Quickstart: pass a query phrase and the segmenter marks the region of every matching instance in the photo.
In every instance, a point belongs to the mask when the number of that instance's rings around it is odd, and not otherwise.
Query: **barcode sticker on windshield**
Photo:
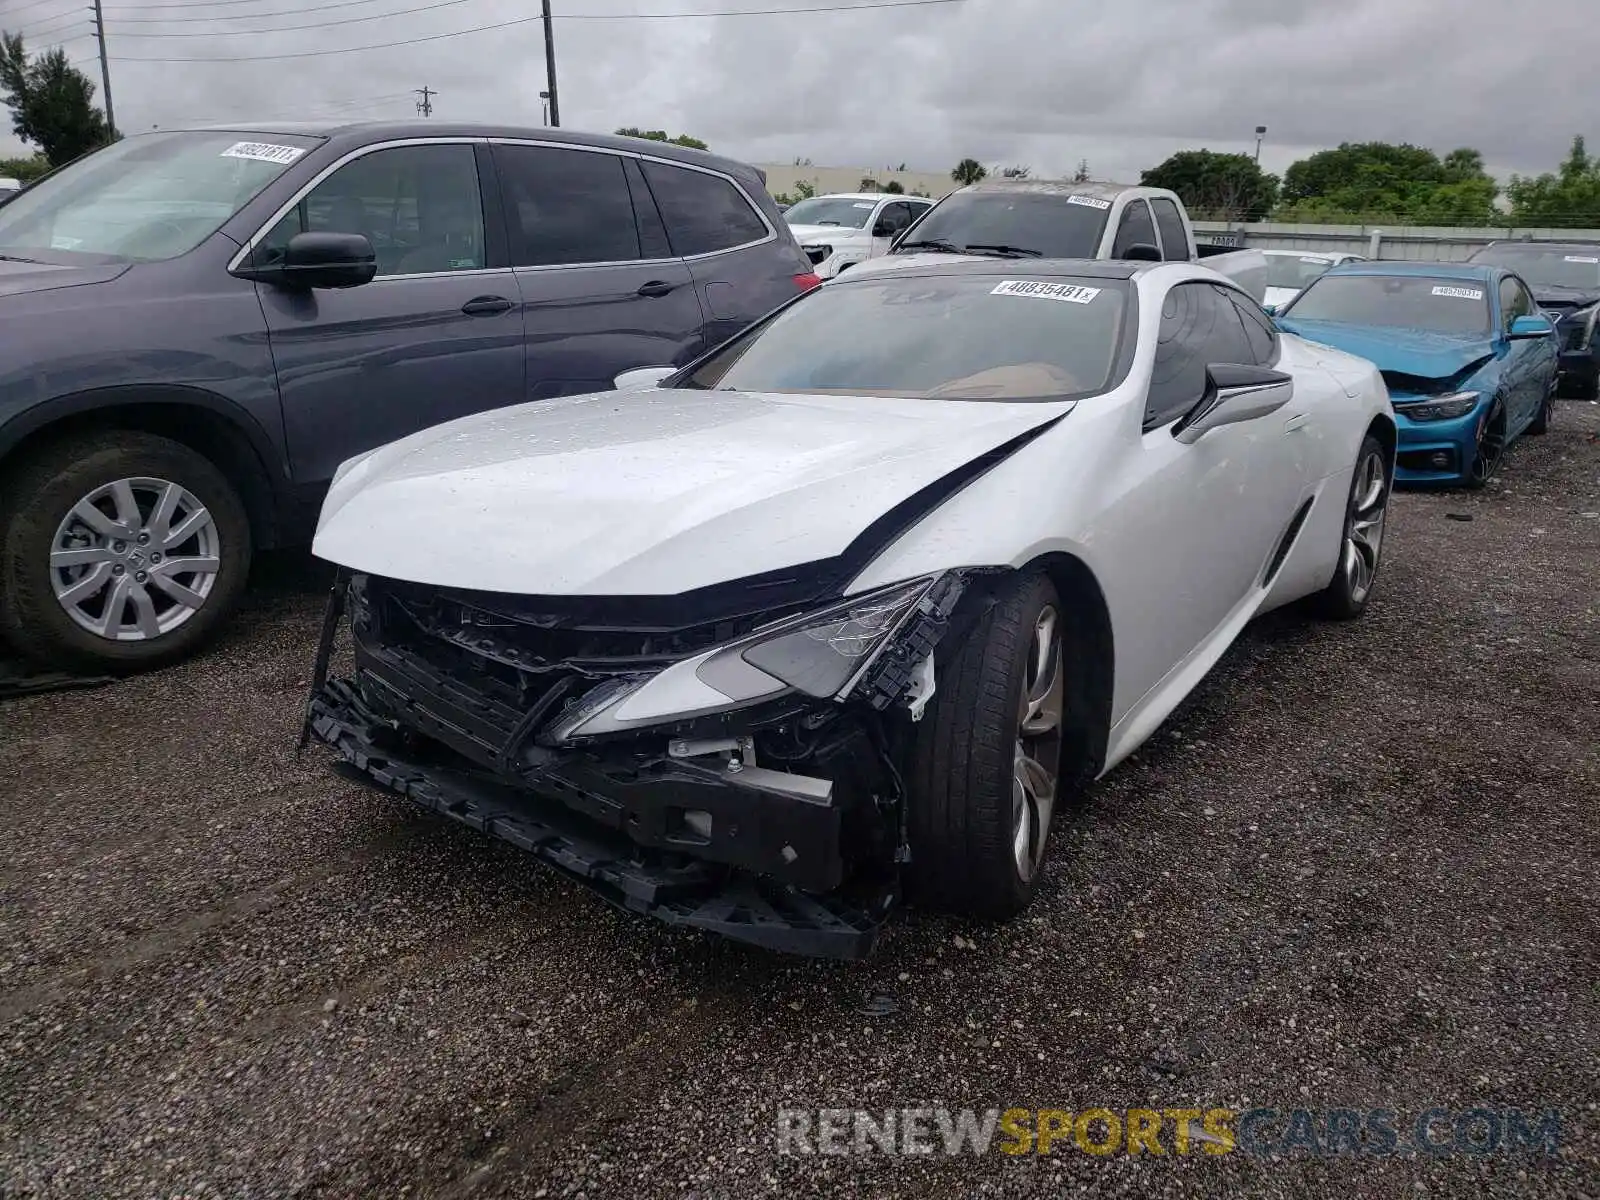
[[[1481,301],[1485,297],[1482,290],[1461,287],[1439,286],[1433,286],[1431,295],[1477,301]]]
[[[1085,206],[1101,210],[1109,209],[1112,205],[1109,201],[1091,196],[1074,194],[1068,197],[1067,203]]]
[[[291,146],[265,143],[245,142],[238,142],[223,151],[220,156],[249,159],[285,164],[292,163],[305,153],[304,149]]]
[[[1101,289],[1083,286],[1022,280],[1005,280],[992,290],[992,295],[1011,295],[1032,296],[1080,304],[1090,303],[1100,294]]]
[[[1590,256],[1568,255],[1563,258],[1565,262],[1583,264],[1600,265],[1600,257]]]

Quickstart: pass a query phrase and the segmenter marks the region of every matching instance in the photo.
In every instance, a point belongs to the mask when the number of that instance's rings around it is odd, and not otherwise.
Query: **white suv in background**
[[[922,216],[933,205],[933,200],[892,193],[857,193],[817,196],[797,203],[783,213],[800,245],[813,264],[816,275],[824,279],[833,278],[848,267],[886,253],[893,238]]]

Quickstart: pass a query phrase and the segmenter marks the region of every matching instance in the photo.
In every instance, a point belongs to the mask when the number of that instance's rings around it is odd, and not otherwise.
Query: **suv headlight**
[[[595,688],[550,731],[555,742],[678,721],[759,702],[793,690],[821,699],[843,699],[939,579],[937,575],[897,584],[775,623],[746,637],[679,662],[644,680],[617,681]]]
[[[1464,416],[1475,408],[1482,394],[1473,390],[1449,394],[1424,401],[1396,406],[1398,411],[1414,420],[1422,421],[1443,420]]]

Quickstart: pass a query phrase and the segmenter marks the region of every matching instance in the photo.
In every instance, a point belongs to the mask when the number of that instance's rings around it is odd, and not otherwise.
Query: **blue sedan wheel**
[[[1500,400],[1496,398],[1489,413],[1479,428],[1474,456],[1465,482],[1469,488],[1476,489],[1484,487],[1498,469],[1503,458],[1506,445],[1506,421],[1504,407]]]

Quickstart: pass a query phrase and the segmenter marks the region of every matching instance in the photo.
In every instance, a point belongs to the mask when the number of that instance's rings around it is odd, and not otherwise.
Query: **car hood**
[[[1070,413],[1074,403],[999,403],[656,389],[554,399],[472,416],[429,429],[344,464],[324,503],[313,548],[317,556],[357,571],[440,586],[529,595],[666,595],[839,557],[871,526],[881,535],[884,515],[915,496],[917,501],[896,513],[909,523],[941,501],[952,474]]]
[[[115,279],[130,268],[127,263],[95,266],[67,266],[0,259],[0,297],[37,293],[61,288],[108,282]]]
[[[804,244],[818,242],[835,242],[850,239],[858,239],[866,236],[866,231],[841,225],[791,225],[791,229],[797,240]]]
[[[1488,335],[1455,335],[1422,330],[1315,320],[1296,320],[1291,314],[1278,320],[1280,327],[1303,338],[1367,359],[1383,371],[1430,379],[1441,379],[1458,375],[1495,353],[1494,343]]]
[[[954,262],[993,261],[990,256],[941,253],[894,253],[873,258],[850,268],[849,277],[857,280],[865,275],[908,268],[935,266]]]
[[[1532,288],[1536,302],[1543,307],[1568,308],[1584,308],[1600,302],[1600,288],[1577,288],[1561,286],[1546,285]]]

